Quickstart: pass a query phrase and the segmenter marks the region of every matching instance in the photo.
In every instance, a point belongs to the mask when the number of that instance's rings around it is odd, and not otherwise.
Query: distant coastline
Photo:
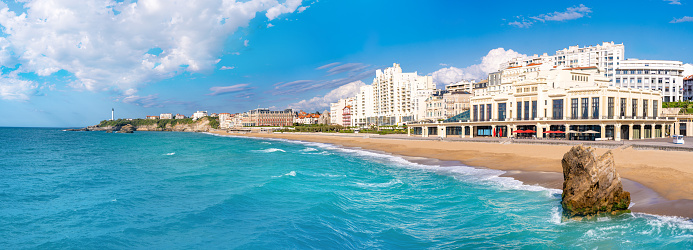
[[[564,145],[548,145],[504,144],[493,143],[408,140],[394,137],[390,138],[385,137],[371,138],[365,134],[359,137],[322,134],[276,133],[253,133],[243,134],[220,131],[212,131],[213,134],[267,138],[275,138],[333,144],[382,152],[409,157],[421,157],[446,161],[457,161],[469,166],[503,170],[507,172],[503,176],[515,178],[529,185],[538,185],[549,188],[562,189],[562,175],[561,160],[563,155],[571,147]],[[630,148],[613,150],[618,173],[624,178],[624,188],[633,195],[632,211],[653,214],[693,218],[693,184],[689,180],[693,179],[693,168],[687,167],[686,159],[693,159],[693,153],[689,152],[650,150],[635,150]],[[597,152],[601,154],[609,149],[598,148]]]

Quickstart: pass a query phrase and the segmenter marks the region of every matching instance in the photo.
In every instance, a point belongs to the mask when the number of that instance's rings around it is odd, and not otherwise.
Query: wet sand
[[[365,136],[344,136],[325,134],[278,133],[270,134],[255,133],[245,134],[213,132],[222,135],[227,135],[274,138],[336,144],[342,146],[359,148],[410,157],[419,157],[458,162],[468,166],[495,169],[507,171],[503,176],[511,177],[530,185],[538,185],[549,188],[561,189],[563,181],[561,159],[571,146],[559,145],[538,145],[437,141],[431,141],[379,138],[369,138]],[[623,179],[624,189],[630,192],[632,197],[631,211],[662,215],[667,215],[693,218],[693,153],[687,152],[648,150],[635,150],[631,148],[626,150],[618,149],[612,150],[617,170]],[[604,154],[608,149],[597,148],[596,153]]]

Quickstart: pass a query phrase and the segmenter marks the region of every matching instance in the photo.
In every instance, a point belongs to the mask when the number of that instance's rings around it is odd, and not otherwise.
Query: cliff
[[[188,132],[206,132],[218,129],[219,123],[218,118],[212,117],[204,117],[194,121],[190,118],[184,119],[172,119],[150,120],[140,119],[128,120],[122,119],[111,121],[102,121],[100,124],[79,129],[67,129],[67,131],[98,131],[115,132],[138,131],[165,131]]]

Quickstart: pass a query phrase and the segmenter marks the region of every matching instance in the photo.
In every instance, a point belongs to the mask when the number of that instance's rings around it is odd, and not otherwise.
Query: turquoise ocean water
[[[693,223],[680,218],[633,214],[628,214],[586,222],[562,222],[560,218],[560,191],[525,185],[510,178],[498,177],[503,171],[479,169],[458,165],[445,167],[412,163],[399,157],[323,144],[217,136],[197,133],[139,132],[132,134],[109,134],[101,132],[66,132],[59,129],[29,128],[0,128],[0,249],[40,248],[45,249],[227,249],[231,248],[250,249],[405,249],[507,248],[554,249],[559,248],[596,249],[693,249]]]

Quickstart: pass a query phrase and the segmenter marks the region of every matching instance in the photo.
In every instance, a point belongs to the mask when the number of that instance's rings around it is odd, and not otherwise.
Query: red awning
[[[515,133],[526,133],[526,131],[524,130],[516,130],[511,132]]]
[[[532,130],[525,130],[524,133],[536,133],[536,131]]]

